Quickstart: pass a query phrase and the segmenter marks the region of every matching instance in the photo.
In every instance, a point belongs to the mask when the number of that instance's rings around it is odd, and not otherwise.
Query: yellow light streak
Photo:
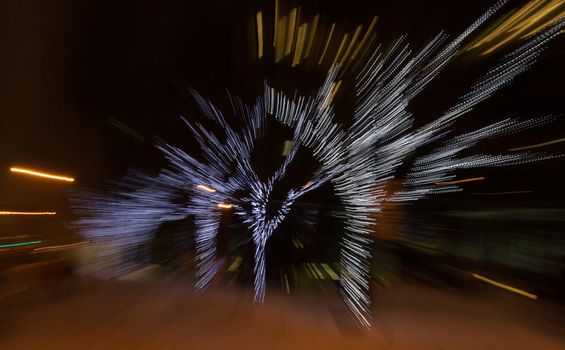
[[[562,12],[557,14],[553,17],[549,19],[526,34],[521,37],[522,39],[530,36],[540,31],[547,26],[559,19],[563,17],[565,17],[565,11]]]
[[[315,37],[318,23],[319,19],[319,13],[318,15],[317,13],[312,22],[309,38],[308,37],[306,48],[304,55],[302,59],[305,59],[309,57],[313,42],[314,42]]]
[[[224,209],[228,209],[232,208],[232,204],[226,203],[218,203],[217,207]]]
[[[237,271],[243,259],[242,257],[238,256],[236,257],[235,257],[232,263],[228,268],[227,271],[232,272],[233,272]]]
[[[287,24],[288,18],[285,16],[281,17],[283,18],[278,19],[277,24],[277,32],[278,32],[276,40],[277,42],[275,49],[276,59],[275,57],[275,62],[277,62],[281,60],[284,56],[285,47],[285,43]]]
[[[339,58],[347,40],[349,35],[347,32],[343,37],[341,43],[337,52],[331,65],[329,66],[331,67],[335,66]]]
[[[274,31],[273,38],[273,47],[276,48],[277,43],[277,38],[278,32],[277,28],[278,24],[278,19],[279,5],[278,0],[275,0],[275,10],[273,26]]]
[[[0,211],[0,215],[16,215],[29,216],[48,215],[56,215],[56,212],[32,212],[14,211]]]
[[[292,238],[293,245],[294,245],[296,249],[304,249],[304,246],[300,240],[296,238]]]
[[[492,52],[503,45],[521,35],[525,31],[527,30],[538,21],[543,17],[553,10],[555,7],[560,5],[559,3],[554,6],[547,8],[536,15],[533,16],[527,20],[527,25],[521,26],[521,28],[517,27],[513,30],[512,29],[513,34],[509,36],[502,40],[498,43],[482,53],[480,55],[485,55]]]
[[[525,38],[541,30],[565,15],[565,2],[562,0],[533,0],[517,10],[513,10],[509,13],[497,23],[492,26],[481,36],[469,44],[464,50],[466,51],[481,48],[484,50],[479,54],[485,55],[490,53],[503,46],[513,40]]]
[[[300,25],[298,29],[298,31],[296,43],[296,49],[294,52],[294,54],[292,66],[293,67],[299,64],[300,62],[304,46],[304,42],[307,34],[308,24],[309,23],[305,23],[301,25]]]
[[[320,265],[326,272],[330,278],[330,279],[335,280],[339,280],[339,277],[329,265],[324,263],[321,263]]]
[[[522,8],[517,11],[511,11],[507,17],[502,20],[500,25],[499,25],[487,35],[480,39],[476,40],[476,44],[470,44],[467,50],[475,48],[485,44],[493,40],[498,36],[502,35],[506,31],[510,32],[512,29],[512,25],[517,22],[526,15],[534,8],[540,5],[540,0],[535,0],[525,5],[523,8]],[[517,28],[521,27],[525,22],[523,22],[522,25],[518,25]]]
[[[373,31],[379,16],[375,16],[369,26],[363,37],[354,51],[350,58],[350,60],[354,60],[357,55],[360,51],[365,45],[370,36],[371,32]]]
[[[329,34],[323,49],[322,53],[318,62],[318,65],[322,65],[321,64],[328,49],[335,27],[335,22],[333,22]]]
[[[75,180],[74,178],[65,176],[50,174],[35,170],[16,167],[11,167],[10,170],[11,172],[18,173],[35,176],[56,180],[68,182],[74,182]]]
[[[475,273],[472,273],[473,277],[490,284],[495,286],[512,292],[526,297],[534,300],[538,299],[538,296],[531,293],[529,293],[520,289],[507,285],[488,278]]]
[[[364,57],[367,55],[370,50],[370,49],[376,41],[377,34],[375,33],[376,34],[372,34],[367,44],[362,48],[361,53],[358,58],[354,61],[350,61],[354,64],[351,68],[351,71],[356,71],[363,62]]]
[[[257,42],[258,48],[257,46],[258,54],[258,59],[261,59],[263,56],[263,28],[262,13],[263,12],[259,11],[256,13],[257,33]]]
[[[453,181],[439,182],[435,182],[435,184],[440,185],[448,185],[462,183],[477,181],[481,181],[485,179],[485,177],[479,177],[475,178],[472,178],[459,180]]]
[[[341,85],[342,81],[343,80],[340,80],[336,82],[338,83],[332,83],[332,90],[330,94],[324,102],[321,108],[323,109],[329,106],[332,102],[335,96]]]
[[[315,279],[320,279],[320,277],[316,272],[313,267],[311,263],[306,263],[307,268],[309,269],[311,274],[314,278]],[[322,278],[323,280],[323,275]]]
[[[319,269],[315,263],[311,263],[312,268],[319,277],[320,279],[325,280],[325,276],[323,274]]]
[[[303,263],[303,265],[307,274],[310,279],[318,279],[317,275],[313,274],[310,270],[310,267],[306,264],[308,263]]]
[[[295,7],[290,11],[288,24],[288,28],[286,32],[287,33],[285,51],[285,56],[291,54],[289,53],[293,50],[294,44],[295,34],[297,19],[298,12],[298,8]]]
[[[362,25],[359,25],[356,29],[345,53],[343,56],[340,61],[340,65],[343,66],[344,62],[346,61],[354,46],[360,34],[362,29]]]
[[[217,192],[216,190],[212,188],[205,185],[200,184],[196,186],[198,188],[208,192],[213,193]]]

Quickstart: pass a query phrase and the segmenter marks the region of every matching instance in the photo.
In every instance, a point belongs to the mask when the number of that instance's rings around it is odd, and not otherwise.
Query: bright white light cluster
[[[221,111],[193,90],[193,96],[205,115],[221,127],[224,134],[219,137],[199,123],[184,120],[200,146],[204,161],[199,161],[179,148],[160,141],[157,146],[170,164],[155,177],[135,172],[124,179],[114,194],[94,194],[81,191],[71,199],[80,217],[77,223],[80,230],[92,240],[108,240],[119,250],[148,240],[162,222],[193,216],[195,221],[198,266],[196,287],[204,288],[215,275],[216,238],[224,203],[228,203],[251,231],[255,247],[255,301],[262,302],[265,294],[265,246],[270,236],[285,218],[298,198],[330,181],[346,210],[345,231],[342,239],[340,281],[345,302],[361,325],[370,326],[370,299],[371,234],[377,213],[385,196],[384,183],[396,176],[400,165],[419,148],[445,138],[451,125],[480,102],[488,98],[530,66],[548,41],[557,36],[564,26],[562,21],[531,38],[523,45],[502,58],[496,66],[487,72],[452,106],[432,122],[417,129],[413,128],[414,117],[408,109],[409,104],[452,60],[465,39],[491,16],[504,2],[498,2],[459,36],[449,43],[444,33],[438,34],[419,51],[413,52],[402,36],[387,52],[377,48],[355,79],[356,105],[350,126],[341,125],[334,121],[333,97],[340,84],[337,80],[339,67],[333,68],[317,93],[307,97],[290,97],[265,85],[265,93],[250,106],[230,95],[234,115],[245,125],[241,130],[234,130]],[[475,131],[446,140],[430,153],[418,156],[404,180],[405,188],[395,193],[389,200],[406,201],[422,198],[430,194],[457,191],[457,186],[435,184],[453,178],[455,170],[475,167],[507,165],[546,159],[553,155],[518,153],[507,155],[483,155],[461,156],[461,152],[472,147],[479,141],[530,128],[549,121],[551,117],[521,121],[507,119]],[[266,121],[270,116],[294,131],[292,147],[286,158],[272,176],[261,180],[250,162],[256,140],[264,136]],[[308,148],[322,166],[302,187],[290,189],[276,210],[269,210],[274,185],[283,178],[300,147]],[[179,204],[178,196],[188,196],[188,202]]]

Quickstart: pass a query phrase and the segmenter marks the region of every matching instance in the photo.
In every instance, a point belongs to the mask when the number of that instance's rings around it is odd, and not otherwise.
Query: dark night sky
[[[45,209],[66,207],[64,191],[69,186],[14,178],[7,170],[10,165],[22,165],[74,175],[79,186],[100,186],[107,179],[118,178],[129,165],[156,172],[161,164],[151,145],[152,136],[157,136],[188,148],[193,147],[188,133],[181,128],[178,114],[197,119],[195,106],[183,96],[189,85],[215,100],[221,106],[226,103],[225,89],[249,99],[261,92],[264,79],[268,79],[273,85],[306,93],[313,90],[323,77],[322,70],[303,68],[290,70],[289,66],[259,63],[253,60],[254,44],[253,17],[257,9],[272,10],[272,1],[102,1],[98,0],[78,1],[65,0],[39,1],[4,0],[0,7],[0,170],[0,205],[12,209]],[[380,15],[377,32],[384,45],[405,32],[416,48],[442,28],[454,35],[460,33],[493,2],[487,1],[320,1],[300,2],[306,10],[319,11],[330,19],[347,23],[368,23],[374,15]],[[459,125],[462,132],[512,115],[525,118],[563,112],[563,37],[559,37],[542,56],[535,67],[490,101],[482,104]],[[536,190],[542,198],[559,199],[565,194],[562,178],[564,159],[518,167],[469,171],[460,176],[486,175],[490,181],[469,186],[474,191]],[[471,57],[460,57],[413,105],[417,120],[423,122],[448,106],[490,61]],[[506,149],[564,137],[562,118],[554,124],[487,143],[477,149],[483,152],[501,152]],[[147,138],[146,142],[139,141],[108,123],[108,118],[116,119]],[[346,95],[337,98],[338,108],[346,118],[350,100]],[[279,154],[281,136],[274,135],[264,142]],[[543,150],[565,153],[564,143]],[[511,6],[517,6],[524,1],[511,1]]]

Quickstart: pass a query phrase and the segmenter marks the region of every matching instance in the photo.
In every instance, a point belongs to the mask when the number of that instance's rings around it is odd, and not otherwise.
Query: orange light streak
[[[63,176],[51,174],[46,173],[34,170],[21,168],[17,167],[12,167],[11,166],[10,171],[16,173],[20,173],[35,176],[47,178],[55,180],[70,182],[74,182],[75,180],[74,178],[70,177]]]
[[[200,184],[196,186],[198,188],[208,192],[213,193],[217,192],[216,190],[212,188],[205,185]]]
[[[45,215],[56,215],[56,212],[29,212],[11,211],[0,211],[0,215],[19,215],[26,216]]]
[[[473,178],[458,180],[454,181],[440,182],[435,182],[435,184],[440,185],[448,185],[462,183],[477,181],[481,181],[485,179],[485,177],[476,177],[478,178]]]

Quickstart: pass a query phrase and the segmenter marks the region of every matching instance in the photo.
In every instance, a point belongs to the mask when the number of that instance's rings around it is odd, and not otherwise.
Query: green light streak
[[[10,244],[6,244],[0,245],[0,248],[16,247],[21,246],[36,244],[38,244],[42,242],[43,241],[39,240],[37,241],[33,241],[17,243]]]

